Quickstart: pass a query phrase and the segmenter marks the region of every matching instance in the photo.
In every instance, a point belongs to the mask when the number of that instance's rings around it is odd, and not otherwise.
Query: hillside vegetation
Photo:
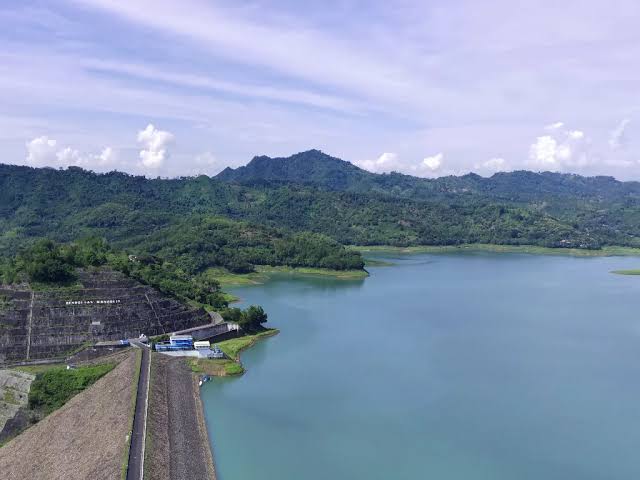
[[[508,207],[506,211],[516,214],[515,224],[531,224],[531,217],[519,218],[523,210],[530,213],[536,212],[550,218],[570,229],[574,229],[589,237],[588,246],[611,244],[622,245],[637,245],[640,232],[640,182],[620,182],[611,177],[585,177],[578,175],[547,172],[537,173],[526,171],[500,172],[487,179],[475,174],[427,179],[397,173],[375,174],[361,169],[348,162],[312,150],[283,158],[256,157],[248,165],[234,169],[229,168],[220,173],[217,178],[242,185],[255,187],[293,185],[312,187],[327,191],[354,193],[458,207],[459,211],[440,211],[455,216],[459,213],[473,223],[487,217],[477,210],[492,206]],[[493,243],[518,244],[526,232],[512,232],[518,239],[515,243],[504,231],[495,233]],[[439,244],[447,244],[449,239],[442,235]],[[472,234],[469,239],[476,241],[477,234]],[[531,243],[541,245],[534,237]],[[535,230],[544,223],[531,226]]]
[[[245,167],[224,170],[217,178],[148,179],[115,172],[99,175],[75,167],[59,170],[0,165],[0,252],[11,253],[26,241],[45,236],[64,242],[91,235],[106,238],[115,246],[133,253],[159,255],[190,272],[202,270],[206,265],[222,267],[244,273],[254,265],[268,264],[339,269],[362,268],[361,258],[344,250],[340,244],[408,246],[415,245],[453,245],[477,243],[596,249],[606,245],[640,246],[640,183],[620,182],[608,177],[587,178],[575,175],[524,172],[502,173],[487,179],[473,174],[457,177],[423,179],[395,173],[380,175],[367,172],[347,162],[314,150],[283,158],[256,157]]]

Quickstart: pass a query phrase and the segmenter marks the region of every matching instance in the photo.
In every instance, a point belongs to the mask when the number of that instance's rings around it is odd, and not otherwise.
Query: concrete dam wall
[[[142,333],[151,336],[182,330],[209,323],[212,319],[204,310],[192,308],[183,304],[133,280],[118,272],[108,271],[79,272],[79,279],[83,288],[42,291],[32,291],[26,286],[0,287],[0,364],[28,360],[33,360],[65,356],[85,343],[138,337]]]

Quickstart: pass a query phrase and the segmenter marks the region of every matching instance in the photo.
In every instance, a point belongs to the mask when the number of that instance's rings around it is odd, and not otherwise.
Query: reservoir
[[[395,265],[368,268],[372,275],[361,282],[280,274],[264,285],[233,289],[244,304],[261,304],[269,314],[269,326],[280,328],[281,334],[262,341],[241,355],[247,372],[240,378],[217,378],[202,387],[202,397],[219,480],[352,480],[356,479],[521,480],[628,480],[640,477],[640,277],[610,274],[610,270],[640,267],[639,257],[582,258],[512,254],[463,253],[376,256]]]

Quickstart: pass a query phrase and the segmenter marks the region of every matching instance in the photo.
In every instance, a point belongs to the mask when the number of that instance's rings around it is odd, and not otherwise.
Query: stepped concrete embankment
[[[211,317],[203,310],[187,306],[129,278],[119,272],[101,270],[89,272],[79,272],[79,278],[82,288],[59,289],[44,291],[34,291],[25,285],[0,288],[0,297],[4,299],[0,309],[0,365],[51,358],[63,358],[87,344],[103,341],[136,338],[143,333],[150,336],[163,334],[211,323]]]

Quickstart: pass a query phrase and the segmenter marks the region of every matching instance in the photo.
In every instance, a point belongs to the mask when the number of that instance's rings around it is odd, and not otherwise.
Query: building
[[[189,335],[171,335],[169,343],[164,342],[155,344],[156,351],[165,351],[188,350],[192,350],[194,346],[193,337]]]
[[[199,358],[220,359],[225,358],[224,352],[216,345],[214,345],[210,348],[205,348],[199,349],[197,350]]]
[[[184,349],[193,349],[193,337],[190,335],[171,335],[170,338],[170,345],[177,347],[181,347]]]

